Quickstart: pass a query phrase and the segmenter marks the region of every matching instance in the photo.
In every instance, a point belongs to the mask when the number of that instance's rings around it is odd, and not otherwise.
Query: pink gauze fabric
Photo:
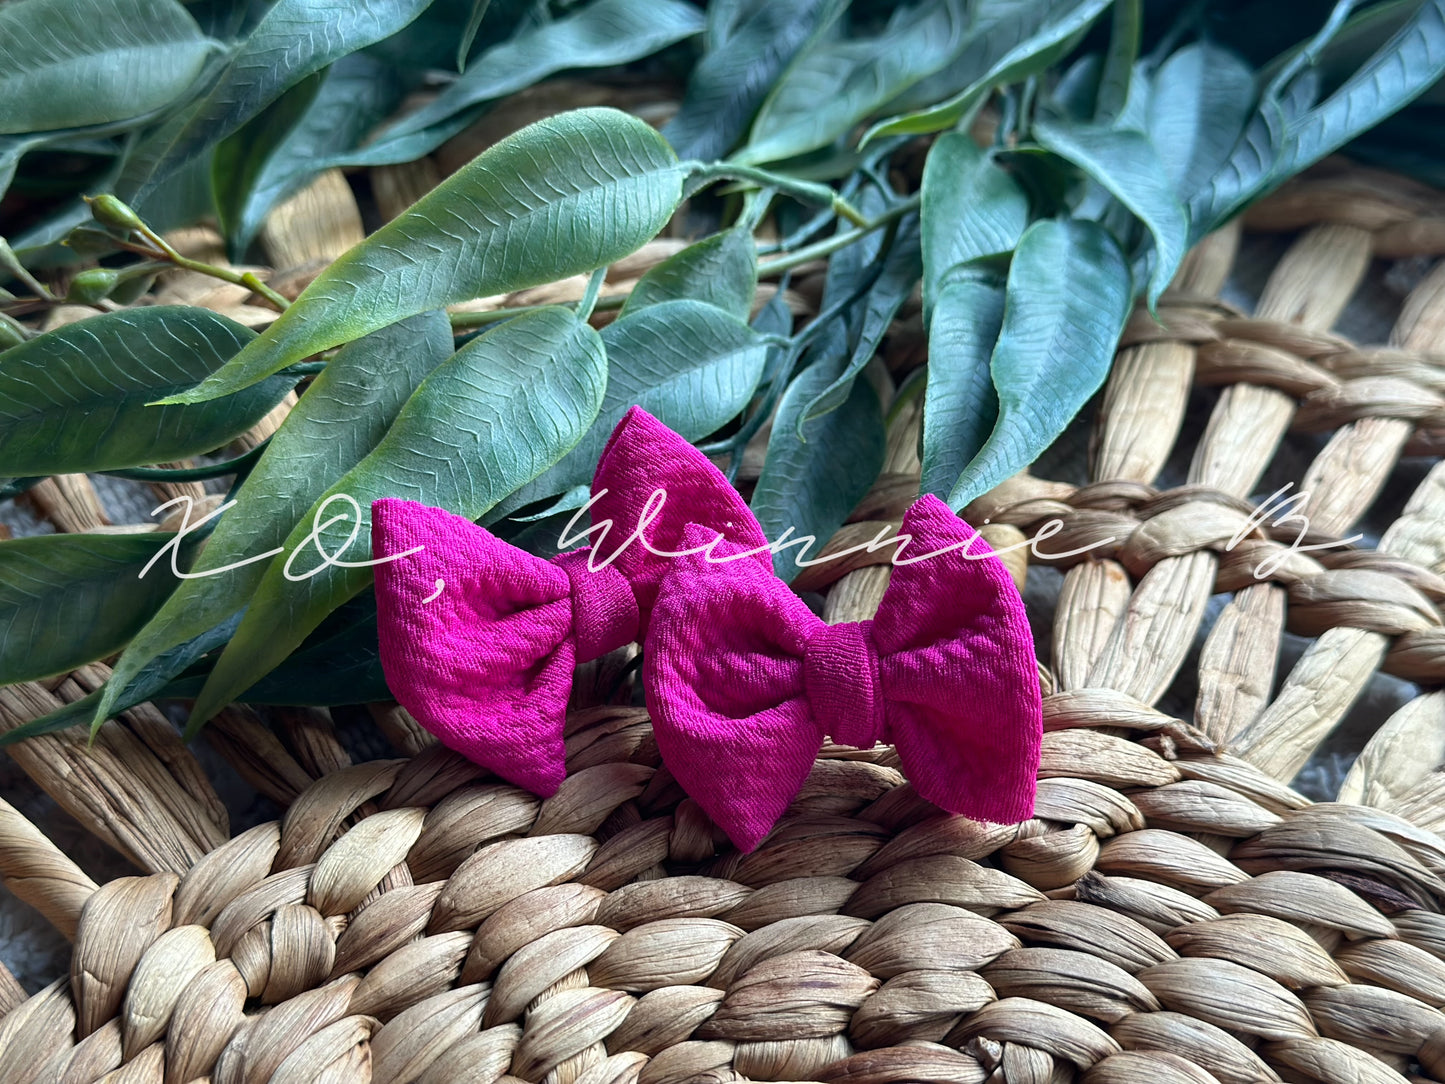
[[[515,784],[545,797],[553,794],[565,776],[564,721],[575,665],[644,637],[662,579],[673,563],[631,536],[640,529],[653,550],[677,551],[689,523],[701,524],[743,549],[761,551],[748,561],[770,569],[765,537],[740,495],[698,450],[640,407],[632,407],[617,425],[599,461],[592,487],[593,544],[546,560],[508,544],[463,516],[406,500],[382,499],[372,504],[372,555],[378,559],[423,547],[419,552],[375,566],[381,663],[391,692],[417,721],[446,745]],[[659,488],[667,495],[659,507],[653,495]]]
[[[922,796],[945,810],[985,821],[1014,823],[1032,816],[1042,732],[1040,684],[1025,607],[1006,569],[984,541],[935,497],[925,495],[908,510],[899,533],[910,536],[873,620],[828,626],[769,570],[748,559],[710,563],[703,553],[674,560],[654,606],[643,674],[659,752],[681,786],[744,852],[755,848],[797,795],[827,734],[840,744],[868,748],[881,741],[896,745],[904,773]],[[708,543],[716,534],[700,527],[688,528],[683,549]],[[711,552],[715,560],[739,549],[720,543]],[[951,545],[957,548],[907,564]]]

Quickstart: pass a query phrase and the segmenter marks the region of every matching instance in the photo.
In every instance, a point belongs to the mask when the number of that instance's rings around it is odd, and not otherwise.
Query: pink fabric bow
[[[511,782],[546,797],[554,792],[564,777],[564,721],[575,665],[638,639],[646,632],[661,582],[673,561],[650,550],[678,551],[689,523],[700,523],[758,556],[745,561],[771,570],[766,538],[740,495],[698,450],[640,407],[632,407],[617,425],[600,459],[592,484],[594,544],[545,560],[506,543],[462,516],[406,500],[382,499],[372,505],[372,553],[375,560],[424,546],[420,552],[375,566],[381,662],[390,690],[418,722],[448,746]]]
[[[711,552],[676,559],[656,603],[643,664],[658,750],[679,783],[744,852],[755,848],[795,797],[810,771],[825,733],[841,744],[867,748],[881,741],[896,745],[904,773],[922,796],[945,810],[992,822],[1014,823],[1032,816],[1042,728],[1038,672],[1024,606],[1006,569],[984,541],[935,497],[925,495],[906,514],[900,533],[910,536],[873,621],[827,625],[769,570],[748,559],[717,561],[740,548],[720,541]],[[689,527],[685,548],[710,542],[717,533]]]

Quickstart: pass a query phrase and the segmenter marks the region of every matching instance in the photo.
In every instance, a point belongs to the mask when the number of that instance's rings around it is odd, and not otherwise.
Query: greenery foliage
[[[907,299],[919,290],[930,361],[904,393],[924,393],[923,486],[957,509],[1032,462],[1101,387],[1134,305],[1155,306],[1192,243],[1286,179],[1343,146],[1439,180],[1445,152],[1380,140],[1370,129],[1445,131],[1445,0],[1276,4],[1245,0],[712,0],[374,0],[9,0],[0,14],[0,233],[0,493],[10,498],[52,473],[117,472],[147,478],[229,477],[231,504],[200,530],[176,535],[43,536],[0,543],[0,683],[30,680],[121,651],[105,689],[2,740],[106,717],[151,696],[194,697],[193,729],[230,701],[337,703],[382,698],[369,567],[321,563],[322,552],[364,561],[370,500],[395,495],[449,508],[524,542],[577,507],[611,426],[637,402],[738,471],[743,446],[772,423],[752,505],[770,538],[831,535],[877,478],[885,455],[885,413],[868,366]],[[566,109],[496,142],[324,270],[290,303],[256,277],[181,257],[160,232],[208,217],[241,260],[271,209],[326,169],[412,162],[544,80],[586,71],[614,86],[642,74],[676,84],[679,106],[660,129],[617,108]],[[155,272],[176,265],[249,286],[279,314],[259,335],[203,308],[143,304]],[[609,324],[591,326],[603,270],[650,241],[681,209],[711,229],[645,275]],[[154,469],[226,445],[295,388],[301,398],[264,450],[217,467]],[[819,316],[795,328],[781,295],[757,308],[758,281],[827,260]],[[476,314],[448,306],[593,272],[582,303]],[[96,316],[42,334],[25,318],[63,300],[96,307]],[[168,544],[204,579],[136,572]],[[776,559],[781,576],[796,571],[790,549]],[[334,514],[352,498],[360,520]]]

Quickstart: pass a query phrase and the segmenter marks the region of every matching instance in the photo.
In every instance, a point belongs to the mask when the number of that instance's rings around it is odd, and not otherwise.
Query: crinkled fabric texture
[[[614,430],[593,479],[594,545],[546,560],[509,545],[464,517],[409,501],[385,499],[373,503],[372,557],[394,559],[375,567],[381,661],[391,692],[419,723],[450,747],[515,784],[545,797],[553,793],[565,776],[564,721],[575,665],[643,637],[658,588],[673,559],[658,554],[678,551],[689,523],[705,524],[742,548],[762,550],[756,560],[767,563],[766,541],[752,513],[723,475],[691,444],[639,407],[632,407]]]
[[[554,793],[564,777],[563,720],[577,658],[569,575],[556,564],[515,549],[463,517],[412,502],[384,499],[373,504],[373,555],[382,559],[424,545],[422,551],[375,567],[380,654],[388,685],[401,704],[444,744],[517,785],[542,795]]]
[[[912,505],[900,533],[910,536],[874,619],[852,626],[827,626],[777,577],[748,560],[711,562],[701,554],[677,560],[657,599],[645,660],[645,676],[657,742],[664,761],[682,786],[742,850],[754,850],[798,793],[826,734],[845,744],[870,746],[879,741],[896,744],[905,774],[922,796],[946,810],[989,822],[1014,823],[1032,816],[1042,730],[1038,671],[1023,603],[1006,569],[983,540],[937,499],[928,495]],[[687,538],[693,546],[710,540],[711,534],[698,530]],[[735,551],[719,545],[714,558]]]

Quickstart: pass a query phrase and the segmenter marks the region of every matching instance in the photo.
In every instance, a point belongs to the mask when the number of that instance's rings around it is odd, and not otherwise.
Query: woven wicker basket
[[[1411,291],[1387,347],[1359,349],[1329,330],[1378,257],[1445,253],[1439,194],[1388,177],[1334,168],[1314,174],[1253,210],[1246,227],[1296,233],[1250,318],[1216,300],[1236,255],[1238,229],[1212,236],[1194,252],[1159,313],[1133,322],[1092,433],[1090,484],[1078,488],[1021,475],[968,510],[1004,546],[1059,518],[1064,530],[1039,548],[1055,553],[1106,542],[1067,563],[1044,680],[1046,732],[1036,820],[1003,828],[940,815],[900,779],[892,751],[825,748],[796,805],[757,853],[737,856],[659,766],[644,710],[597,703],[622,663],[614,657],[583,669],[569,731],[569,780],[546,802],[484,776],[390,707],[372,713],[401,758],[352,763],[323,713],[228,711],[208,737],[286,816],[228,838],[224,807],[174,729],[149,708],[107,725],[93,749],[69,732],[18,745],[14,758],[80,821],[146,872],[98,886],[11,807],[0,805],[0,876],[75,942],[71,973],[30,998],[0,975],[0,1081],[445,1082],[677,1083],[744,1079],[845,1082],[1190,1082],[1445,1080],[1445,774],[1445,693],[1421,692],[1370,738],[1335,803],[1313,804],[1288,785],[1378,669],[1430,686],[1445,678],[1445,466],[1399,460],[1438,452],[1444,440],[1445,322],[1445,263]],[[1424,477],[1377,547],[1289,551],[1300,527],[1250,513],[1268,467],[1289,427],[1331,434],[1301,478],[1310,545],[1347,536],[1392,479]],[[915,414],[895,425],[888,471],[842,538],[873,536],[916,492]],[[867,615],[887,580],[887,568],[837,564],[802,587],[825,591],[830,619]],[[0,689],[0,719],[10,728],[96,685],[105,670],[91,666],[62,681]],[[1222,385],[1182,487],[1153,487],[1180,436],[1192,384]],[[1154,707],[1198,671],[1191,723]],[[1279,684],[1275,679],[1283,629],[1314,639]],[[1231,596],[1198,645],[1211,595]]]

